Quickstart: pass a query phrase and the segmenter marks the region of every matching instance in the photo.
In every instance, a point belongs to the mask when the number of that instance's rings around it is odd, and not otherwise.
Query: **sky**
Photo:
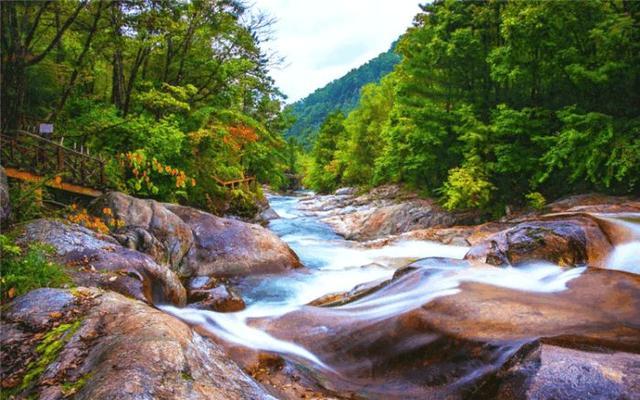
[[[418,13],[420,1],[414,0],[252,0],[256,9],[266,12],[277,20],[273,28],[273,40],[263,45],[265,49],[285,58],[283,65],[272,68],[271,75],[282,92],[288,96],[287,103],[292,102],[304,97],[314,91],[388,49],[393,41],[411,25],[414,15]]]

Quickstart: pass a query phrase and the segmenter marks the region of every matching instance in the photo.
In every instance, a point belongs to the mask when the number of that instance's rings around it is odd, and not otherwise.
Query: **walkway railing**
[[[97,195],[106,187],[105,168],[105,161],[74,150],[40,136],[24,131],[19,131],[14,134],[0,134],[0,161],[7,171],[8,175],[14,178],[33,181],[53,176],[59,176],[51,186],[55,186],[61,189],[91,195]]]
[[[255,181],[255,177],[251,177],[243,178],[227,181],[222,180],[216,177],[217,176],[212,176],[212,177],[218,184],[227,188],[229,188],[234,189],[244,185],[248,185],[247,186],[251,184]]]

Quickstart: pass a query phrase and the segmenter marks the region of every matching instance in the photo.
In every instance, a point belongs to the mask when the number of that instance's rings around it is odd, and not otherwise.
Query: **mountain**
[[[394,66],[400,61],[400,56],[394,51],[396,43],[395,41],[389,50],[380,54],[363,65],[350,71],[345,75],[316,90],[307,97],[296,102],[287,107],[297,120],[285,134],[286,137],[297,137],[299,142],[308,148],[319,127],[328,114],[336,110],[342,110],[345,114],[351,111],[358,103],[361,88],[368,83],[377,82],[384,76],[393,70]]]

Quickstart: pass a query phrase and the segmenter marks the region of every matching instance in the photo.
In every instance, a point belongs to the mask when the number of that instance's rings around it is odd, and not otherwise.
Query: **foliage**
[[[342,169],[335,157],[338,146],[338,139],[345,133],[344,122],[345,118],[341,111],[337,111],[328,115],[320,128],[313,150],[311,167],[305,183],[311,188],[320,192],[328,192],[336,189],[336,184],[340,179],[342,173]]]
[[[355,108],[360,98],[361,88],[368,84],[379,82],[382,77],[389,73],[400,60],[399,56],[395,51],[396,43],[393,43],[390,49],[374,58],[363,65],[350,71],[342,77],[333,81],[304,98],[293,103],[288,109],[297,120],[286,132],[285,136],[297,138],[300,144],[308,149],[312,148],[314,139],[321,125],[328,115],[336,111],[348,113]]]
[[[22,222],[37,218],[42,216],[42,202],[44,197],[48,195],[45,186],[46,179],[39,183],[15,182],[11,182],[9,189],[9,197],[11,200],[12,211],[11,216],[15,223]]]
[[[120,165],[123,169],[123,180],[127,191],[133,194],[176,201],[179,196],[186,197],[186,188],[196,186],[196,179],[188,177],[184,171],[159,162],[155,157],[149,158],[144,150],[138,150],[136,151],[118,155]]]
[[[75,203],[70,206],[71,209],[66,218],[70,222],[81,225],[87,228],[103,234],[108,234],[109,232],[125,226],[125,221],[114,217],[111,208],[104,208],[101,210],[104,217],[102,218],[95,216],[89,215],[86,209],[78,207]]]
[[[58,287],[71,283],[64,270],[64,267],[48,260],[54,253],[53,247],[40,244],[31,244],[27,249],[23,249],[12,241],[8,236],[0,234],[0,267],[2,274],[0,281],[0,291],[3,301],[25,293],[38,287]]]
[[[544,208],[546,204],[546,200],[542,194],[538,192],[531,192],[525,196],[528,202],[528,205],[533,208],[537,210],[540,210]]]
[[[262,44],[267,38],[273,19],[252,9],[250,5],[237,1],[194,0],[190,1],[102,0],[77,2],[65,0],[57,2],[1,2],[3,56],[1,114],[3,131],[27,127],[30,121],[55,123],[54,141],[64,139],[64,145],[111,159],[120,157],[124,164],[109,162],[106,174],[113,188],[164,201],[181,201],[205,208],[209,197],[215,202],[231,197],[214,184],[213,174],[225,180],[254,175],[262,184],[283,185],[286,166],[284,132],[292,123],[290,114],[282,113],[284,99],[266,70],[276,59],[262,50]],[[191,177],[203,184],[192,185]]]
[[[441,0],[426,4],[396,46],[403,59],[380,84],[365,87],[357,106],[345,121],[343,131],[333,129],[339,136],[330,140],[319,134],[314,147],[309,183],[325,191],[343,184],[365,186],[393,182],[408,184],[429,195],[439,194],[448,209],[476,207],[498,214],[508,205],[541,207],[547,200],[576,192],[597,191],[616,194],[640,194],[640,29],[640,3],[596,1],[582,2],[546,1],[472,2]],[[320,158],[318,147],[324,148]]]
[[[491,199],[492,184],[487,179],[485,174],[480,166],[471,164],[449,170],[448,178],[441,189],[444,200],[443,204],[446,209],[450,210],[476,208],[485,208]]]

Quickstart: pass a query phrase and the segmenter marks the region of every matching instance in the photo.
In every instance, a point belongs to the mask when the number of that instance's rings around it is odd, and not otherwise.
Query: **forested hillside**
[[[367,85],[357,106],[346,118],[333,115],[324,121],[314,148],[307,183],[314,189],[327,192],[341,185],[376,185],[388,182],[401,182],[442,200],[448,209],[480,208],[500,213],[509,205],[542,205],[546,200],[570,193],[593,191],[621,194],[640,193],[640,2],[628,1],[529,2],[523,1],[489,2],[436,1],[426,6],[398,44],[398,51],[403,58],[400,64],[378,84]]]
[[[318,89],[305,98],[294,103],[287,108],[295,118],[295,121],[285,134],[286,137],[296,137],[297,141],[308,147],[322,122],[331,112],[339,110],[345,112],[350,112],[359,101],[361,88],[368,83],[377,82],[385,75],[389,73],[399,61],[400,57],[394,50],[396,43],[394,43],[388,51],[381,54],[361,66],[350,71],[344,76],[333,81],[322,88]]]
[[[228,194],[213,178],[226,180],[254,176],[277,187],[282,183],[286,149],[282,134],[286,126],[281,114],[282,101],[267,72],[269,57],[260,50],[263,33],[273,21],[248,9],[241,1],[194,0],[190,1],[97,0],[93,1],[2,2],[2,130],[9,133],[36,123],[47,122],[55,124],[53,140],[64,139],[65,145],[103,156],[110,160],[108,177],[113,188],[137,195],[168,201],[181,201],[216,211],[220,198],[244,194]]]

